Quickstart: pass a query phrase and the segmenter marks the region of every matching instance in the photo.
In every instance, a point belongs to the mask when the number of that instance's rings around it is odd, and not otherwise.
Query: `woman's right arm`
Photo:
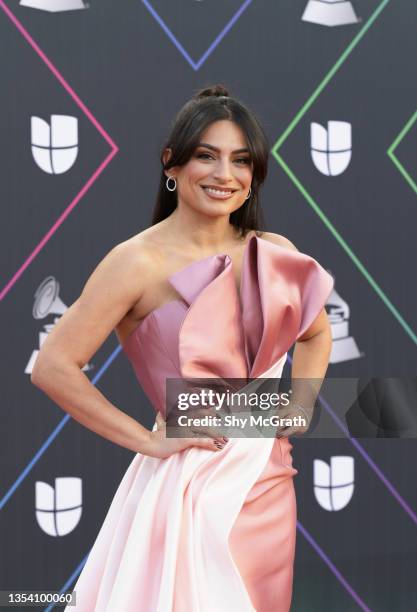
[[[90,381],[81,370],[91,359],[118,323],[140,298],[146,287],[149,267],[146,254],[131,243],[126,242],[116,246],[105,256],[88,279],[80,296],[67,310],[42,344],[31,375],[31,382],[41,389],[57,404],[77,421],[94,432],[113,442],[131,450],[152,456],[168,456],[177,450],[193,445],[217,450],[212,439],[178,440],[161,440],[161,435],[157,436],[110,402]]]
[[[150,432],[136,421],[107,400],[82,371],[85,364],[89,362],[117,324],[139,299],[143,290],[143,280],[146,263],[142,254],[130,244],[124,243],[113,248],[98,265],[87,281],[80,296],[67,310],[45,340],[37,357],[31,376],[32,383],[41,389],[57,404],[77,421],[98,434],[124,447],[137,452],[142,452],[148,443]]]

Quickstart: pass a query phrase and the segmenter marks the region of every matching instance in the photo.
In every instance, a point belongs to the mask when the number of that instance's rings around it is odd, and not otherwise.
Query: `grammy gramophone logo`
[[[34,303],[32,313],[34,318],[38,320],[44,319],[49,315],[60,315],[54,319],[53,323],[44,324],[44,331],[39,331],[39,348],[33,350],[25,369],[25,374],[31,374],[40,349],[43,343],[49,334],[58,322],[60,318],[68,308],[59,297],[59,291],[60,287],[59,283],[53,276],[49,276],[40,284],[35,293],[34,298]],[[86,371],[93,369],[94,365],[86,364],[81,370]]]
[[[350,335],[349,330],[350,309],[346,301],[343,300],[334,287],[326,303],[326,309],[331,327],[332,337],[332,347],[329,361],[332,363],[338,363],[363,357],[364,353],[360,351],[354,338]]]
[[[20,0],[20,6],[41,10],[49,12],[61,12],[75,10],[80,10],[85,9],[89,7],[88,3],[81,0]]]
[[[359,20],[356,15],[352,3],[348,0],[308,0],[304,13],[303,12],[302,20],[308,22],[330,27],[335,26],[339,26],[353,24],[357,23]]]

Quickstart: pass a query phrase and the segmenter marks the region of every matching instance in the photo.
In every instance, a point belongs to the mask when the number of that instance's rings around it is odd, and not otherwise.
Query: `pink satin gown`
[[[164,460],[136,454],[119,486],[85,565],[74,588],[77,594],[77,606],[65,609],[70,612],[287,612],[291,603],[296,532],[296,503],[293,478],[298,472],[292,465],[291,444],[288,438],[232,438],[223,450],[217,452],[191,447]],[[323,307],[333,287],[333,278],[311,257],[253,236],[245,246],[239,298],[229,255],[216,255],[194,262],[170,276],[169,281],[182,298],[168,303],[150,313],[124,342],[123,349],[155,410],[165,414],[165,382],[167,377],[213,377],[236,378],[281,377],[288,350],[312,323]]]

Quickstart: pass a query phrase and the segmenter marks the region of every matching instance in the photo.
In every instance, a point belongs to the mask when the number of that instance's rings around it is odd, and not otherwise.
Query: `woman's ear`
[[[163,153],[162,156],[163,165],[165,166],[168,162],[171,157],[172,153],[172,151],[170,148],[166,148]]]

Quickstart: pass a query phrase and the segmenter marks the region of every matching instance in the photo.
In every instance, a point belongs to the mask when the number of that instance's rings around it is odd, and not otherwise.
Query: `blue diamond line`
[[[7,502],[34,467],[52,443],[60,433],[71,417],[71,416],[68,412],[61,420],[42,445],[3,497],[0,501],[0,509],[1,511]],[[93,385],[95,385],[113,362],[122,349],[120,345],[117,346],[91,381]]]
[[[206,51],[197,62],[194,61],[184,47],[156,11],[151,4],[149,0],[142,0],[143,3],[170,39],[187,61],[194,70],[198,71],[201,66],[208,58],[221,41],[230,30],[253,0],[246,0],[236,12]]]

